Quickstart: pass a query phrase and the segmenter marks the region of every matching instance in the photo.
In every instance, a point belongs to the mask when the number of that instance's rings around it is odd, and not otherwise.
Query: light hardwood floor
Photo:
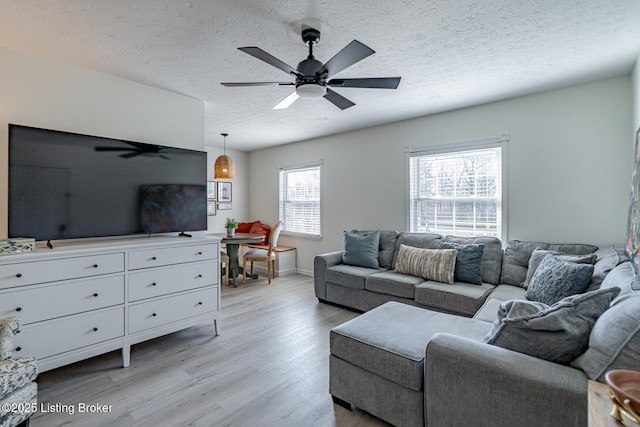
[[[46,407],[57,404],[67,405],[76,411],[71,415],[68,411],[39,413],[32,417],[32,427],[51,426],[222,426],[388,426],[384,422],[360,410],[349,411],[333,403],[328,392],[329,331],[333,327],[359,315],[352,311],[318,302],[313,293],[313,278],[301,275],[278,277],[268,286],[266,279],[250,280],[236,288],[222,286],[221,334],[214,338],[212,325],[202,325],[132,346],[131,367],[121,368],[120,352],[114,352],[41,374],[37,380],[39,388],[38,401]],[[112,405],[109,413],[79,413],[80,403]]]

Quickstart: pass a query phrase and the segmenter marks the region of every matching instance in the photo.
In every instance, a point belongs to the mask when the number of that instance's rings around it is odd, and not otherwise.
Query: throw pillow
[[[565,254],[555,251],[536,248],[532,254],[529,260],[527,272],[525,280],[521,287],[527,289],[533,275],[540,264],[547,254],[552,254],[557,260],[586,264],[595,264],[597,257],[595,253],[583,255],[575,255]]]
[[[267,246],[269,245],[269,239],[271,232],[271,227],[267,224],[263,224],[258,221],[252,225],[248,233],[255,234],[260,234],[265,236],[264,240],[260,242],[254,243],[254,245],[258,245]]]
[[[456,249],[457,253],[455,266],[454,279],[457,282],[462,282],[480,285],[482,284],[482,263],[484,248],[484,244],[463,244],[448,242],[440,242],[440,249]]]
[[[429,249],[417,248],[401,244],[398,250],[395,271],[402,274],[407,274],[443,283],[453,284],[457,250],[453,249]]]
[[[355,233],[347,231],[344,232],[344,251],[342,257],[343,264],[372,268],[379,268],[378,256],[380,233],[381,231],[377,230],[366,233]]]
[[[500,306],[497,319],[489,332],[483,340],[487,343],[557,363],[568,363],[584,352],[587,348],[591,331],[597,319],[609,308],[611,300],[616,297],[620,290],[616,287],[577,295],[570,296],[551,306],[542,303],[517,300],[503,302]]]
[[[530,300],[536,301],[551,305],[566,297],[583,292],[587,287],[593,274],[594,266],[586,264],[578,264],[571,262],[557,260],[553,255],[547,254],[542,261],[534,273],[526,293],[526,298]]]

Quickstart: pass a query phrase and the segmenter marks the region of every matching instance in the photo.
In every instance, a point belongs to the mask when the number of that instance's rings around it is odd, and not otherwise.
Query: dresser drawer
[[[30,287],[24,290],[0,293],[0,318],[12,316],[19,316],[25,325],[31,323],[116,305],[124,303],[124,275],[119,275],[82,281],[66,282],[62,284],[34,287]]]
[[[160,299],[129,306],[129,333],[134,333],[155,327],[218,310],[218,287],[214,286],[202,290]]]
[[[7,288],[77,278],[120,272],[124,272],[124,253],[109,254],[47,260],[10,264],[0,265],[0,288]]]
[[[124,335],[124,307],[116,307],[95,312],[85,313],[53,320],[24,326],[21,332],[15,336],[14,342],[15,346],[13,353],[14,357],[25,356],[32,356],[38,358],[44,358],[101,342],[120,337]]]
[[[149,298],[217,284],[219,279],[219,263],[211,261],[191,263],[182,265],[163,268],[157,268],[129,274],[129,288],[128,301],[132,302],[135,301]]]
[[[175,247],[133,251],[128,253],[129,269],[131,270],[190,262],[219,258],[219,248],[217,243],[212,244],[206,244],[192,245]]]

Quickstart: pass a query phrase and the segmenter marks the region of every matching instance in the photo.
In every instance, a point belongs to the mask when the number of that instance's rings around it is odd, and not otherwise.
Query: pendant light
[[[229,135],[226,133],[221,133],[224,139],[223,155],[218,157],[215,162],[214,169],[214,179],[219,180],[233,180],[235,176],[235,167],[233,161],[230,156],[226,156],[226,137]]]

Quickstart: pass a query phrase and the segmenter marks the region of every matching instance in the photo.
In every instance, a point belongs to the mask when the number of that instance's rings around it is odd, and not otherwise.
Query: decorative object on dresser
[[[35,250],[35,238],[12,238],[7,240],[0,240],[0,255],[10,255],[28,252]]]
[[[159,237],[104,240],[82,243],[60,243],[53,249],[0,258],[0,317],[20,315],[25,326],[15,340],[14,355],[26,354],[38,358],[41,372],[118,349],[122,350],[123,366],[129,366],[131,345],[206,322],[213,322],[215,335],[219,333],[220,294],[219,289],[219,237],[195,236],[189,238],[158,236]]]
[[[12,357],[13,342],[15,335],[20,332],[21,322],[18,317],[11,317],[0,320],[0,426],[16,426],[21,424],[28,425],[30,416],[37,411],[37,385],[35,381],[38,374],[38,366],[34,357]]]

